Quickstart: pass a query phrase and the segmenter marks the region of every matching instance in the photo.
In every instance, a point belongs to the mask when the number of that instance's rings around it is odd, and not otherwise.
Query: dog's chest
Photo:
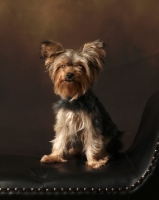
[[[59,125],[68,132],[69,135],[77,134],[79,132],[89,128],[91,125],[91,118],[90,114],[88,114],[83,111],[74,112],[66,109],[61,109],[57,114],[57,125]]]

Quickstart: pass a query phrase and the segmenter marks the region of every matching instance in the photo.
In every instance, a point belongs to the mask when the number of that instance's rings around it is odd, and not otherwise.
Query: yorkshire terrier
[[[99,101],[92,91],[92,87],[105,64],[106,54],[104,41],[97,40],[86,44],[78,51],[75,51],[71,49],[64,49],[60,43],[52,41],[45,41],[41,43],[41,58],[45,59],[45,64],[54,85],[54,90],[55,94],[60,95],[61,99],[54,106],[54,110],[56,114],[56,123],[54,127],[55,137],[53,141],[52,153],[49,155],[44,155],[41,159],[42,163],[66,162],[66,155],[73,154],[84,153],[87,160],[86,165],[95,168],[99,168],[105,165],[111,156],[122,150],[122,144],[121,140],[122,132],[118,130],[116,126],[102,104]]]

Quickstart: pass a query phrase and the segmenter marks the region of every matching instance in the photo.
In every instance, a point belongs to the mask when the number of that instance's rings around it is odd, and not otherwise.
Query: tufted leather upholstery
[[[159,164],[157,160],[159,147],[158,137],[159,127],[159,91],[151,96],[146,105],[136,137],[133,144],[126,152],[122,152],[113,157],[105,167],[96,170],[84,165],[84,157],[71,157],[67,163],[49,164],[43,164],[39,162],[40,158],[16,155],[0,155],[0,198],[11,198],[33,198],[42,199],[40,198],[48,199],[53,197],[55,198],[66,198],[67,194],[70,199],[75,197],[81,199],[98,199],[102,198],[113,199],[145,199],[146,197],[149,199],[156,199],[159,195],[156,185],[159,184],[158,177],[159,179]],[[151,184],[153,194],[153,198],[151,198],[148,190]]]

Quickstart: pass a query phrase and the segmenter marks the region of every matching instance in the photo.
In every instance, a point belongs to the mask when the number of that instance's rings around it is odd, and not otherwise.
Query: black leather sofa
[[[51,164],[43,164],[39,162],[40,158],[18,155],[0,155],[0,199],[127,199],[131,200],[144,199],[148,199],[157,200],[159,197],[158,185],[159,187],[159,163],[158,159],[159,145],[158,135],[159,129],[159,91],[151,96],[147,103],[141,119],[140,125],[134,141],[131,147],[126,152],[122,152],[114,156],[107,165],[100,169],[92,169],[84,165],[85,157],[72,157],[67,163]]]

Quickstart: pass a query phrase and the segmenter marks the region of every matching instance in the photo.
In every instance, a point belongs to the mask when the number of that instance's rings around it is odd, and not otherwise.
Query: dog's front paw
[[[45,163],[51,163],[62,162],[66,162],[68,161],[62,158],[58,155],[54,155],[50,154],[51,155],[45,155],[41,158],[40,162]]]
[[[109,159],[108,155],[107,157],[101,158],[103,159],[95,160],[88,161],[87,160],[86,165],[91,167],[95,169],[101,168],[102,167],[106,164]]]

